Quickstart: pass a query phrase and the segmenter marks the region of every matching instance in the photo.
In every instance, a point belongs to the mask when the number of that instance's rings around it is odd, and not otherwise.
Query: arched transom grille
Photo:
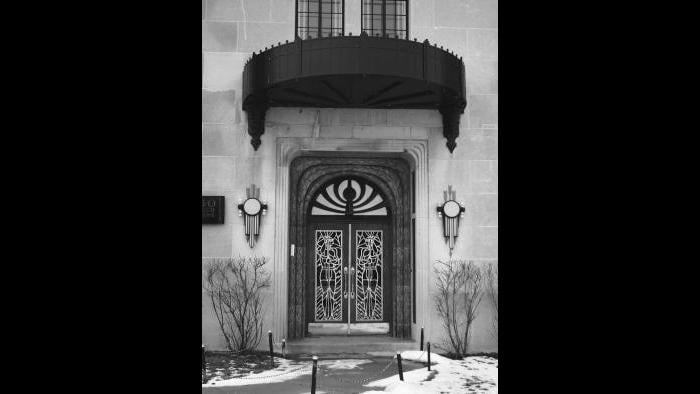
[[[349,178],[340,178],[330,182],[323,187],[315,199],[312,206],[311,215],[330,215],[351,216],[355,215],[368,216],[387,216],[388,212],[385,200],[376,188],[359,178]]]

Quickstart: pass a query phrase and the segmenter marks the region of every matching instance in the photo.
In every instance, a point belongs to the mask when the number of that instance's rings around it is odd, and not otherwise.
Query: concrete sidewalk
[[[326,393],[358,393],[374,390],[381,390],[383,387],[363,387],[368,382],[382,379],[395,375],[399,380],[396,360],[388,357],[373,357],[365,355],[359,355],[353,358],[340,358],[332,359],[326,358],[319,360],[317,376],[316,390],[317,394]],[[238,386],[218,387],[202,387],[202,394],[260,393],[291,394],[311,393],[311,373],[308,372],[282,382],[268,382],[251,380],[250,384]],[[422,364],[403,360],[402,364],[404,372],[424,367]]]

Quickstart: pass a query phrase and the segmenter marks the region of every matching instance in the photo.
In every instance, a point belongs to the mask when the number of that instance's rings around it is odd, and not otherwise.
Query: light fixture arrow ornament
[[[451,258],[452,252],[455,244],[455,240],[458,235],[459,219],[464,216],[465,209],[462,202],[456,202],[456,192],[452,189],[452,185],[448,185],[448,190],[444,191],[444,199],[445,201],[442,206],[437,206],[437,214],[439,218],[442,218],[443,224],[443,233],[450,250],[449,254]]]
[[[260,227],[260,218],[262,215],[266,215],[268,206],[266,202],[261,202],[259,199],[260,190],[254,183],[246,189],[247,200],[243,201],[239,198],[238,212],[244,219],[245,234],[248,240],[248,243],[251,248],[254,248],[257,239],[259,235]]]

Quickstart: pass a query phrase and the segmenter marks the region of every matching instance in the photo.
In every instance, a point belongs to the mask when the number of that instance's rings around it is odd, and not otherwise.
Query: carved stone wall
[[[306,153],[350,151],[400,155],[403,151],[416,170],[416,251],[416,320],[411,330],[414,341],[419,339],[421,326],[425,326],[425,336],[435,342],[444,337],[444,331],[436,315],[432,297],[435,291],[432,269],[436,260],[448,258],[448,251],[434,207],[443,202],[443,190],[451,183],[468,208],[455,249],[455,256],[481,263],[498,262],[498,0],[409,0],[410,37],[442,45],[463,58],[466,68],[467,107],[461,118],[457,146],[453,153],[446,149],[442,115],[438,110],[270,108],[266,114],[264,133],[257,151],[251,145],[246,114],[242,109],[242,74],[245,63],[252,53],[294,37],[294,0],[202,0],[202,195],[223,195],[227,200],[225,225],[202,225],[202,276],[211,259],[243,255],[272,257],[266,268],[272,274],[273,286],[265,295],[264,332],[272,329],[276,350],[288,336],[289,228],[289,166],[293,159]],[[234,203],[245,194],[244,186],[252,183],[261,186],[262,197],[268,200],[270,207],[261,224],[261,237],[253,250],[247,245],[243,226]],[[202,343],[209,349],[224,350],[225,344],[209,302],[202,294]],[[497,351],[497,343],[489,332],[491,315],[487,304],[482,302],[471,345],[474,351]],[[346,0],[345,33],[360,34],[360,0]],[[267,342],[263,339],[259,348],[265,350]]]

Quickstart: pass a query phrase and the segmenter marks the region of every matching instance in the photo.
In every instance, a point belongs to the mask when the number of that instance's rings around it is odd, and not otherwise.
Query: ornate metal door
[[[373,229],[368,229],[364,226],[358,225],[358,229],[353,230],[353,257],[350,266],[350,278],[354,282],[351,288],[351,301],[350,305],[352,317],[350,321],[363,322],[372,322],[383,321],[384,312],[384,232],[381,228]]]
[[[388,309],[385,296],[387,273],[385,268],[387,255],[385,250],[387,226],[385,224],[353,222],[344,223],[319,223],[313,226],[312,237],[314,243],[313,258],[313,323],[320,323],[312,327],[333,328],[336,333],[356,331],[361,331],[371,325],[365,323],[383,323],[388,331]],[[374,324],[374,330],[380,329]]]
[[[347,269],[347,257],[346,252],[347,232],[332,225],[330,229],[319,229],[315,230],[314,238],[315,242],[314,269],[315,278],[314,283],[314,320],[318,322],[340,322],[345,321],[346,312],[343,307],[344,301],[347,297],[347,281],[346,277]]]

